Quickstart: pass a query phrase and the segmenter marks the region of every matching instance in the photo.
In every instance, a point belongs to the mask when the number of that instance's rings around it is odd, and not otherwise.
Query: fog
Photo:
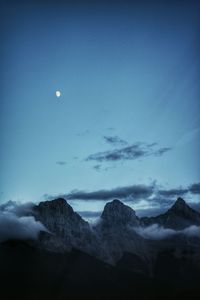
[[[23,204],[18,204],[14,202],[10,201],[5,204],[0,206],[0,242],[6,241],[10,239],[37,239],[40,231],[46,231],[46,229],[42,223],[38,221],[36,221],[34,217],[30,215],[33,204],[29,203]]]
[[[190,237],[195,236],[196,236],[200,237],[200,226],[197,226],[193,225],[186,228],[182,230],[176,230],[168,228],[163,228],[165,227],[158,225],[160,224],[152,224],[152,225],[145,227],[135,227],[134,229],[138,234],[144,238],[149,239],[158,240],[168,238],[177,235],[183,234]]]

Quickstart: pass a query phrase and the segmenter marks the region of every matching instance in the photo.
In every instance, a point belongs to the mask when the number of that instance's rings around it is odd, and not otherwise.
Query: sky
[[[102,209],[106,202],[117,196],[139,210],[145,209],[154,210],[166,207],[177,196],[183,196],[190,201],[196,203],[200,202],[200,179],[199,156],[200,145],[199,60],[199,5],[194,1],[70,1],[6,1],[2,2],[1,31],[1,88],[0,136],[1,140],[0,159],[1,166],[0,181],[0,203],[10,200],[24,202],[29,201],[36,202],[62,194],[76,210],[94,214]],[[57,98],[55,94],[56,90],[61,90],[61,97]]]

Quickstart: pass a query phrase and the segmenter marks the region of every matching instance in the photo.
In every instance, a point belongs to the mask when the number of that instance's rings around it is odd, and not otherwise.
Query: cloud
[[[41,222],[34,220],[36,219],[32,216],[28,215],[30,213],[31,209],[31,204],[29,203],[19,205],[14,202],[10,201],[9,202],[0,206],[0,242],[2,242],[11,239],[37,239],[38,236],[40,231],[47,231],[43,224]]]
[[[5,203],[0,205],[0,212],[7,213],[7,212],[10,213],[14,214],[19,217],[22,216],[27,216],[31,214],[34,206],[35,206],[35,204],[31,202],[21,203],[23,204],[19,204],[16,202],[11,200]]]
[[[98,165],[94,165],[93,168],[93,169],[99,172],[100,171],[107,171],[111,169],[115,168],[115,166],[104,167],[103,168],[101,164],[96,164]]]
[[[170,147],[164,147],[162,148],[161,148],[155,151],[154,154],[156,156],[161,156],[165,153],[173,149]]]
[[[189,191],[193,194],[200,194],[200,183],[197,183],[190,185],[188,189],[189,189]]]
[[[119,138],[118,136],[105,136],[103,137],[106,142],[114,146],[120,146],[129,144],[127,142],[127,141],[124,140]]]
[[[169,190],[163,189],[164,190],[159,190],[159,194],[162,196],[172,197],[176,197],[186,195],[184,194],[188,193],[188,189],[186,188],[179,187],[181,188],[171,189],[167,189]]]
[[[164,207],[152,206],[154,207],[149,207],[137,209],[135,210],[138,217],[140,217],[140,218],[148,216],[149,217],[156,216],[163,213],[166,209],[162,208]]]
[[[92,218],[96,218],[100,217],[100,216],[102,212],[103,211],[78,211],[76,212],[84,218],[88,218],[88,219]]]
[[[167,208],[172,205],[177,197],[173,198],[174,197],[169,197],[163,196],[159,194],[159,191],[156,191],[153,196],[149,199],[148,200],[151,205],[152,207],[152,205],[156,206],[158,205],[165,209],[166,208]]]
[[[157,224],[152,224],[152,225],[145,227],[135,227],[134,230],[140,235],[144,238],[149,239],[158,240],[173,237],[171,236],[179,235],[183,234],[189,237],[196,237],[194,236],[200,237],[200,226],[197,226],[193,225],[186,228],[182,230],[172,230],[174,229],[165,228]]]
[[[155,143],[147,145],[144,143],[139,142],[119,149],[115,149],[110,151],[99,152],[94,154],[89,155],[86,159],[86,161],[90,161],[93,160],[98,162],[128,160],[134,160],[145,157],[150,156],[161,156],[165,153],[171,150],[173,148],[168,147],[152,150],[153,144],[156,144]]]
[[[153,186],[141,185],[131,185],[133,186],[119,187],[108,190],[99,190],[91,192],[82,191],[76,190],[72,191],[70,194],[64,195],[68,200],[108,200],[116,198],[122,199],[129,197],[131,197],[131,199],[126,199],[129,200],[147,198],[153,194],[153,190],[154,190]]]
[[[117,130],[113,127],[107,127],[106,130],[113,131]]]
[[[102,189],[94,191],[74,190],[67,194],[59,194],[59,197],[64,197],[69,200],[100,200],[104,201],[111,200],[117,198],[134,203],[138,203],[139,200],[144,199],[148,201],[150,208],[157,209],[161,207],[165,209],[172,205],[175,199],[180,196],[186,195],[190,190],[189,188],[184,188],[182,187],[170,189],[161,189],[154,181],[151,185],[137,184],[128,186],[118,187],[111,189]],[[93,167],[97,170],[101,170],[101,165],[97,165]],[[49,200],[54,196],[48,195],[47,195]]]
[[[76,134],[78,136],[85,136],[89,134],[90,134],[90,130],[88,129],[85,130]]]
[[[183,230],[183,233],[187,235],[188,236],[195,236],[200,237],[200,226],[193,225],[189,227],[188,227]]]
[[[170,208],[178,197],[182,197],[190,199],[189,204],[190,206],[199,211],[200,211],[200,203],[196,200],[191,198],[190,187],[195,188],[195,192],[198,193],[196,188],[198,184],[194,184],[188,187],[180,187],[169,189],[164,189],[154,181],[154,182],[148,185],[142,184],[138,184],[127,186],[116,187],[112,189],[102,189],[91,191],[80,190],[76,189],[68,193],[64,193],[55,195],[44,194],[44,198],[50,200],[58,197],[62,197],[67,200],[88,201],[103,201],[105,202],[117,198],[125,202],[129,202],[130,204],[140,217],[149,216],[155,216],[160,214],[164,212]],[[101,166],[100,171],[104,170]]]
[[[168,229],[164,228],[161,226],[157,224],[153,224],[147,227],[142,227],[134,228],[135,231],[144,238],[148,239],[152,239],[157,240],[164,239],[168,237],[170,237],[176,234],[176,231],[172,229]]]
[[[65,161],[58,161],[55,163],[61,166],[66,165],[68,163]]]
[[[101,169],[101,165],[97,164],[99,165],[95,165],[93,168],[97,171],[100,171]]]
[[[154,142],[146,145],[149,147],[150,147],[150,148],[158,145],[158,143]]]

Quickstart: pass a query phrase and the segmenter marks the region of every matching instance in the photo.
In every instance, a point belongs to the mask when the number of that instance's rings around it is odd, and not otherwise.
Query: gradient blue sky
[[[199,69],[199,5],[191,1],[148,1],[128,2],[111,4],[86,2],[70,4],[66,2],[22,2],[6,1],[3,7],[2,59],[3,69],[1,76],[1,150],[0,201],[14,200],[29,201],[41,201],[44,194],[67,194],[74,189],[92,191],[136,184],[150,184],[155,181],[164,188],[184,187],[200,181],[199,160],[200,138]],[[131,145],[137,142],[158,143],[157,148],[173,147],[161,156],[148,156],[133,160],[102,162],[100,171],[93,168],[98,162],[85,160],[89,155],[121,147],[107,144],[103,136],[117,136]],[[78,210],[99,210],[102,204],[74,201],[74,207]],[[62,95],[59,99],[54,96],[57,89],[61,89]]]

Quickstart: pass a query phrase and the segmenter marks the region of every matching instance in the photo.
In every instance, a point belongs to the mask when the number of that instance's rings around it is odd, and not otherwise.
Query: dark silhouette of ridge
[[[200,226],[200,213],[199,213],[190,207],[183,199],[179,197],[169,210],[164,213],[159,215],[155,217],[145,217],[141,218],[141,220],[142,224],[146,226],[154,224],[158,224],[166,228],[170,228],[176,230],[183,229],[192,225]]]

